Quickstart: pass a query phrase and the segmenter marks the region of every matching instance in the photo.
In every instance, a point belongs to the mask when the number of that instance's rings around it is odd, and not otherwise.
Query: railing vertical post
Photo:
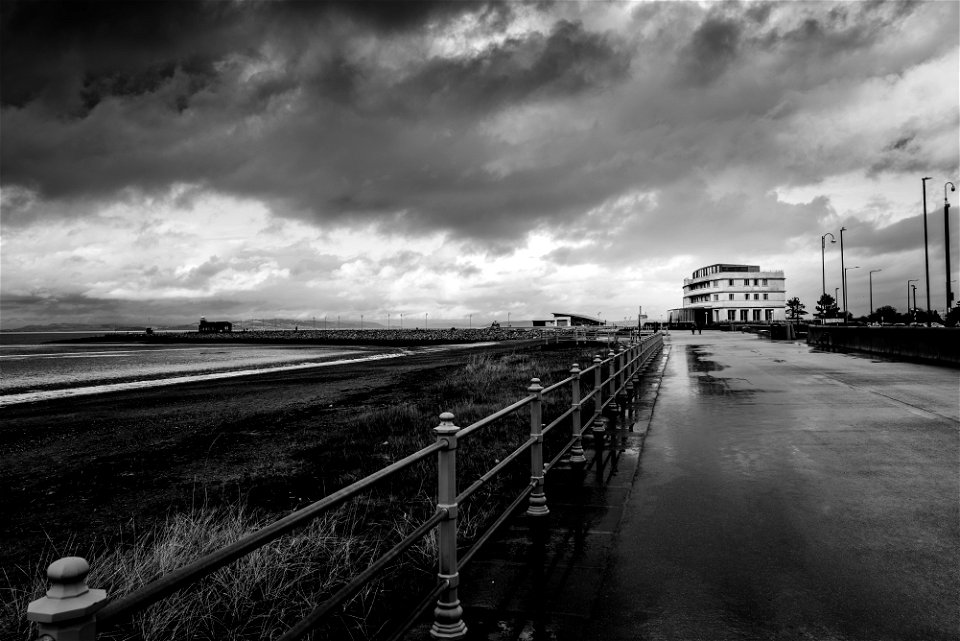
[[[532,378],[528,391],[535,396],[530,406],[530,436],[535,439],[531,447],[531,481],[536,484],[529,498],[527,514],[533,516],[543,516],[548,514],[549,510],[546,504],[544,485],[543,442],[542,433],[542,388],[539,378]]]
[[[84,580],[89,572],[89,563],[81,557],[64,557],[50,564],[47,571],[51,586],[45,596],[30,603],[27,612],[27,619],[38,623],[38,631],[41,636],[45,636],[56,641],[95,641],[97,634],[94,613],[106,604],[106,590],[88,588]]]
[[[609,384],[610,386],[609,399],[613,402],[615,407],[616,401],[616,355],[612,348],[608,352],[607,357],[610,364],[610,368],[608,371]]]
[[[593,360],[595,375],[595,382],[594,386],[595,392],[595,407],[594,422],[592,428],[595,439],[605,431],[602,418],[603,404],[602,359],[598,353]]]
[[[571,417],[571,433],[573,444],[570,451],[571,453],[570,462],[576,464],[585,463],[585,458],[581,440],[581,431],[582,427],[580,375],[581,371],[578,363],[574,363],[570,371],[572,377],[571,390],[571,405],[573,411]]]
[[[440,425],[434,429],[439,441],[443,441],[445,445],[438,453],[438,509],[444,509],[448,512],[439,525],[439,579],[448,581],[448,585],[438,599],[434,614],[434,620],[430,632],[431,637],[438,639],[462,639],[466,634],[467,628],[462,618],[463,611],[458,596],[459,575],[457,561],[457,522],[458,514],[456,478],[456,456],[457,442],[456,433],[459,429],[454,423],[454,414],[446,412],[440,415]]]

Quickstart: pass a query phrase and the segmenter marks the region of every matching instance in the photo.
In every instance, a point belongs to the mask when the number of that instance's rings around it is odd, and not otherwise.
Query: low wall
[[[822,326],[810,325],[806,342],[811,345],[832,349],[841,349],[873,353],[898,358],[947,364],[960,367],[960,328],[892,327],[860,327]]]

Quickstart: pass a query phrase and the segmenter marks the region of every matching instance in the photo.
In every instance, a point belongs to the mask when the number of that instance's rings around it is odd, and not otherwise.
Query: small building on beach
[[[201,333],[232,333],[232,323],[224,321],[208,321],[204,318],[201,318],[199,323],[198,332]]]
[[[567,313],[561,313],[553,312],[553,319],[535,320],[532,321],[534,327],[555,327],[596,326],[606,324],[602,320],[581,314]]]

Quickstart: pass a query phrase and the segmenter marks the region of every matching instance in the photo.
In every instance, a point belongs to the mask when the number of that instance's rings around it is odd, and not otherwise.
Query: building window
[[[761,310],[759,309],[755,309],[753,310],[752,311],[753,321],[760,321],[761,319]]]
[[[752,295],[754,300],[759,300],[759,294],[756,293]]]
[[[743,283],[745,287],[750,285],[750,279],[744,279]]]
[[[744,322],[748,321],[748,314],[749,310],[743,309],[741,310],[740,311],[740,321]]]
[[[733,279],[729,279],[728,281],[728,285],[731,286],[735,285],[734,284],[734,280]]]
[[[745,300],[750,300],[750,295],[751,294],[747,293],[743,296],[745,296]]]
[[[770,309],[766,309],[765,312],[765,320],[768,321],[772,321],[773,319],[773,311],[775,310]]]
[[[767,286],[768,284],[768,279],[762,279],[762,284],[763,286]]]
[[[713,294],[712,296],[712,300],[714,301],[718,301],[718,296],[717,294]]]
[[[730,295],[729,293],[729,300],[734,300],[735,295],[731,293]]]
[[[764,293],[763,296],[763,300],[768,300],[769,295],[766,293]]]
[[[730,321],[735,321],[736,319],[736,310],[728,310],[727,319]]]

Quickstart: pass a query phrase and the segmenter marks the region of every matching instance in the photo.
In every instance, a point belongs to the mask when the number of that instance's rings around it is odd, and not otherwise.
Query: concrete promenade
[[[954,640],[960,638],[960,412],[958,401],[959,370],[844,354],[816,352],[803,343],[770,341],[750,334],[710,332],[699,335],[672,333],[659,385],[647,383],[635,422],[613,435],[600,458],[591,458],[583,479],[571,472],[548,476],[547,492],[551,515],[540,521],[522,516],[463,573],[462,595],[470,639],[696,640]]]

